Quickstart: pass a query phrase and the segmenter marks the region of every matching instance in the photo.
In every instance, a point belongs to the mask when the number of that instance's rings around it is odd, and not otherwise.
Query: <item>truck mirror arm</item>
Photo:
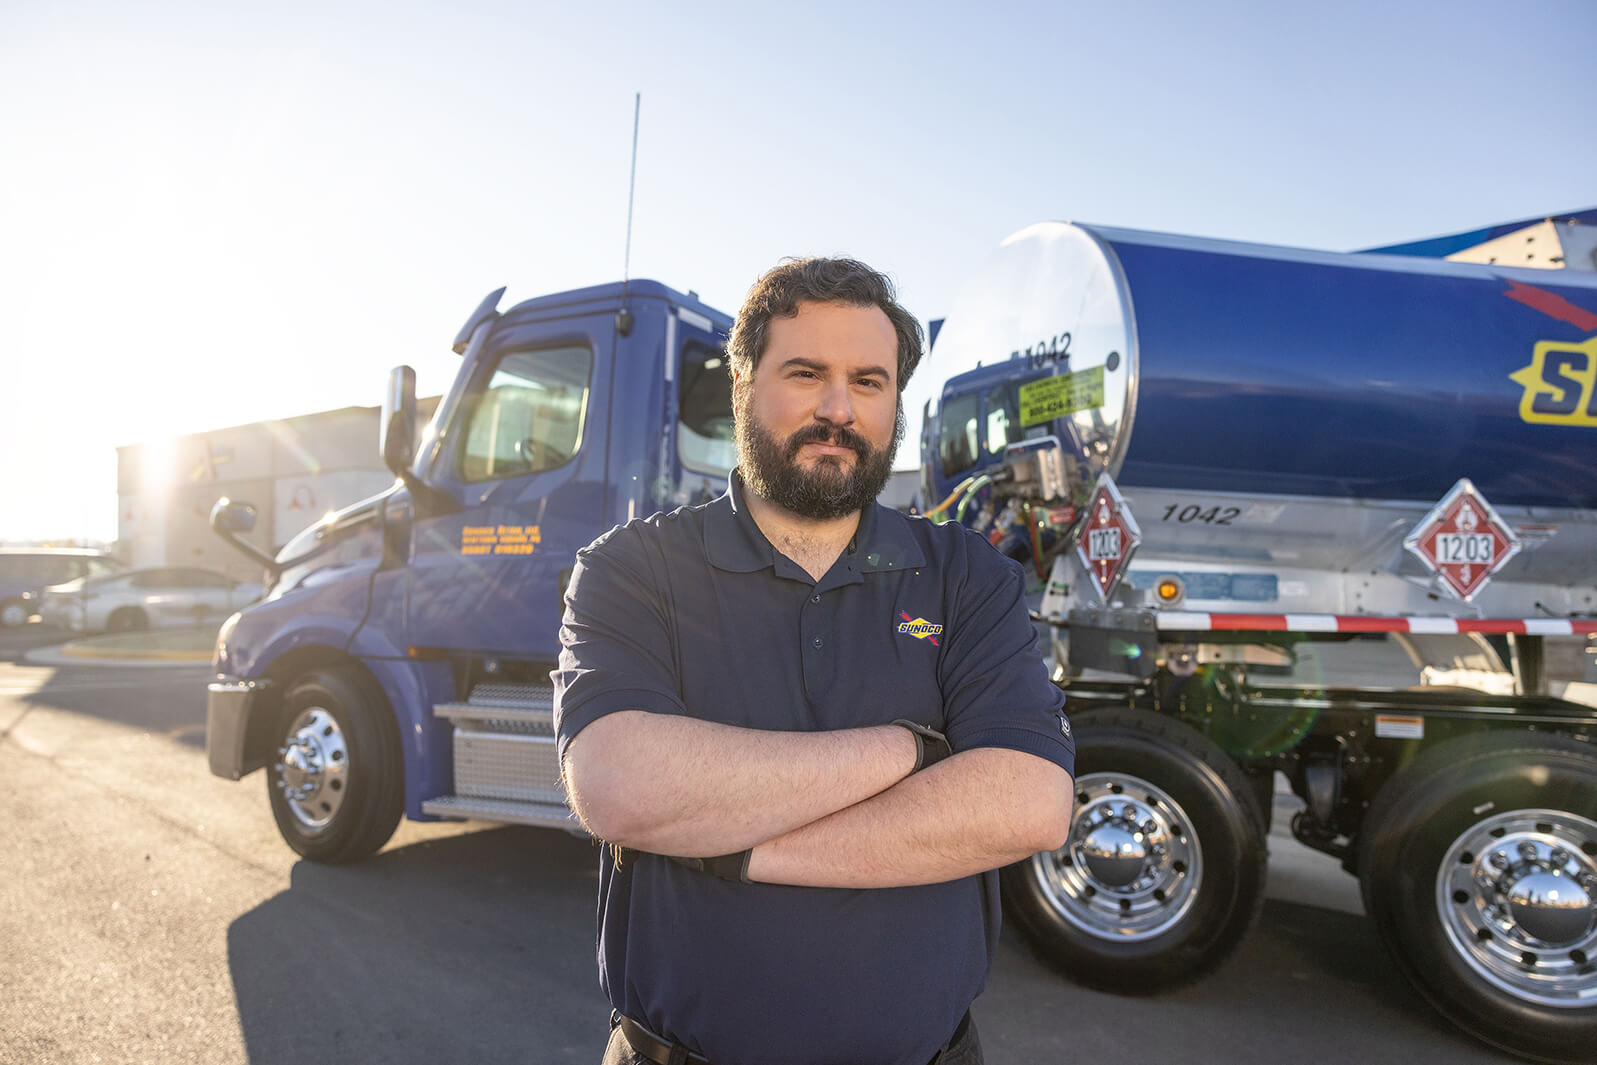
[[[247,503],[234,501],[224,496],[217,500],[209,514],[209,523],[214,532],[236,549],[265,567],[269,580],[275,580],[282,568],[274,558],[253,545],[239,538],[237,532],[242,531],[247,532],[254,527],[255,508]]]

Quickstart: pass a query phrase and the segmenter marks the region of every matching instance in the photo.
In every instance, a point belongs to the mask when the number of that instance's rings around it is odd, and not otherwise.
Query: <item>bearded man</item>
[[[619,526],[579,554],[567,595],[554,707],[565,786],[583,825],[601,842],[598,952],[601,984],[613,1007],[605,1065],[926,1065],[970,1065],[983,1059],[969,1007],[983,988],[999,933],[998,867],[1063,845],[1070,820],[1074,750],[1060,690],[1050,683],[1024,603],[1021,568],[958,524],[936,525],[877,504],[903,429],[902,390],[921,357],[921,331],[881,274],[852,259],[787,260],[757,281],[738,314],[728,345],[740,462],[720,499]]]

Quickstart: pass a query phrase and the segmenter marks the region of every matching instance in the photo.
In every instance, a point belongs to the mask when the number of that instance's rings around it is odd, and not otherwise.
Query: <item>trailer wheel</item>
[[[1238,945],[1262,906],[1267,853],[1265,824],[1243,772],[1209,739],[1179,723],[1141,711],[1091,711],[1073,717],[1077,751],[1076,801],[1069,840],[1061,850],[1041,853],[1003,869],[1002,882],[1008,911],[1039,951],[1073,980],[1084,985],[1124,993],[1148,993],[1184,983],[1216,968]]]
[[[1365,907],[1405,977],[1446,1017],[1478,1038],[1516,1054],[1546,1062],[1597,1062],[1597,837],[1597,752],[1588,744],[1558,735],[1515,731],[1473,735],[1439,745],[1415,760],[1375,798],[1360,837],[1359,866]]]
[[[315,671],[301,678],[286,693],[277,717],[275,756],[269,764],[267,786],[274,816],[284,840],[299,854],[314,861],[336,865],[361,860],[377,852],[390,839],[403,810],[403,765],[397,729],[389,707],[367,677],[352,666]]]

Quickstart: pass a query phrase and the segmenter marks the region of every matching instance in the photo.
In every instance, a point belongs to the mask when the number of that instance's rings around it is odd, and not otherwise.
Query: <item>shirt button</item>
[[[812,639],[812,646],[817,649],[822,648],[824,642],[822,636],[818,635]]]
[[[818,604],[820,601],[820,597],[817,593],[817,595],[812,595],[811,602]]]

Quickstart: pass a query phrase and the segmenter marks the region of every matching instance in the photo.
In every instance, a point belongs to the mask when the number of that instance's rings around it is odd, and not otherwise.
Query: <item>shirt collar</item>
[[[911,532],[908,516],[894,509],[877,503],[865,508],[852,547],[857,572],[864,573],[883,571],[895,572],[925,565],[925,559],[919,544]]]
[[[743,486],[740,472],[734,468],[729,476],[727,491],[705,507],[704,536],[707,560],[718,568],[733,572],[752,572],[773,565],[776,551],[757,526],[743,499]]]
[[[754,520],[744,500],[744,487],[740,472],[734,468],[729,477],[727,491],[705,507],[704,530],[706,558],[718,568],[733,572],[753,572],[773,565],[778,554]],[[850,568],[859,573],[911,569],[925,564],[924,555],[910,529],[908,516],[877,503],[864,508],[859,526],[847,553],[854,561]]]

